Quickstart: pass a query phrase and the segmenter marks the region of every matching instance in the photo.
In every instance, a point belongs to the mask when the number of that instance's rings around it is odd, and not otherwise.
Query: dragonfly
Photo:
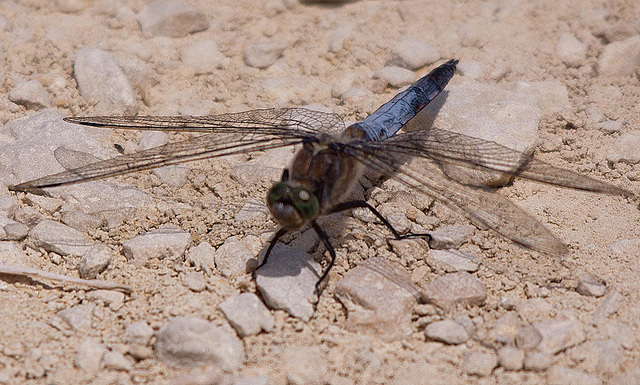
[[[317,221],[320,216],[357,208],[368,209],[399,239],[430,234],[400,234],[374,207],[364,200],[348,200],[349,193],[366,167],[394,179],[409,188],[425,194],[464,214],[477,226],[490,229],[521,246],[547,254],[566,254],[568,250],[564,243],[528,213],[492,189],[462,184],[429,167],[421,168],[406,161],[408,157],[420,158],[436,164],[446,163],[466,166],[565,187],[612,195],[631,196],[631,192],[605,182],[545,163],[528,155],[493,142],[433,127],[409,132],[399,132],[404,126],[441,93],[454,75],[459,60],[449,60],[412,84],[363,120],[346,127],[338,114],[300,108],[258,109],[235,113],[205,116],[122,116],[66,117],[64,121],[89,126],[125,129],[197,133],[192,138],[131,154],[119,156],[12,186],[11,190],[42,194],[46,188],[76,183],[191,161],[247,153],[297,145],[301,146],[289,167],[283,170],[281,180],[271,187],[266,198],[268,208],[279,227],[272,238],[259,268],[265,264],[274,246],[283,235],[309,225],[315,230],[330,257],[321,273],[316,288],[325,280],[336,259],[336,253],[327,236]]]

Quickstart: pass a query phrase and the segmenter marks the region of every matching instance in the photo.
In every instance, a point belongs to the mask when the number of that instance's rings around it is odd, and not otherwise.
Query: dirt
[[[406,36],[422,40],[437,48],[443,59],[454,58],[481,63],[485,71],[478,81],[500,85],[507,82],[557,80],[569,90],[570,109],[544,117],[539,133],[544,143],[560,143],[550,151],[536,151],[536,158],[597,178],[638,193],[640,184],[627,178],[629,172],[640,171],[637,165],[607,163],[604,156],[620,134],[605,132],[589,112],[596,109],[608,120],[623,121],[622,133],[640,127],[638,74],[617,77],[597,75],[597,59],[607,43],[639,34],[640,3],[632,1],[440,2],[435,1],[298,3],[273,1],[189,1],[211,20],[210,29],[181,38],[144,38],[137,24],[123,24],[116,16],[118,8],[126,5],[136,14],[147,2],[82,2],[77,12],[61,13],[53,2],[29,0],[0,4],[1,11],[13,27],[0,31],[4,94],[22,80],[37,79],[53,97],[53,104],[67,115],[91,115],[93,106],[80,95],[73,76],[74,51],[91,45],[109,51],[118,61],[134,58],[141,52],[151,53],[145,62],[157,73],[157,82],[138,92],[142,115],[209,114],[279,106],[323,105],[352,122],[365,117],[398,91],[388,87],[353,105],[331,95],[332,85],[342,78],[353,77],[355,86],[370,90],[380,88],[371,74],[385,65],[392,47]],[[458,308],[446,318],[468,315],[479,333],[463,345],[452,346],[426,341],[417,313],[414,332],[402,341],[386,342],[374,336],[344,330],[346,310],[333,296],[333,286],[340,276],[368,256],[393,254],[381,224],[363,224],[346,214],[343,224],[329,231],[340,261],[308,324],[275,310],[276,326],[272,332],[243,338],[247,362],[235,373],[238,377],[266,374],[277,384],[288,382],[283,357],[303,346],[301,357],[320,358],[319,383],[452,383],[515,384],[544,382],[548,372],[496,369],[488,376],[467,375],[461,367],[467,352],[488,350],[482,336],[508,310],[500,305],[502,296],[518,301],[539,297],[552,306],[541,318],[569,312],[584,326],[588,342],[608,338],[614,325],[624,324],[631,332],[614,369],[601,372],[578,347],[553,356],[554,364],[574,368],[611,383],[621,383],[640,361],[640,282],[637,278],[639,248],[618,254],[609,248],[616,241],[640,238],[640,216],[636,200],[585,193],[519,180],[501,192],[534,215],[570,246],[570,253],[560,259],[527,251],[486,231],[478,230],[466,249],[479,255],[483,263],[476,275],[488,289],[488,299],[482,307]],[[238,159],[191,163],[188,184],[178,189],[165,186],[147,172],[120,179],[153,194],[159,209],[138,213],[113,230],[89,234],[121,253],[100,278],[131,284],[135,290],[118,310],[97,304],[90,332],[71,332],[56,324],[56,312],[78,304],[91,303],[83,289],[35,280],[0,276],[9,285],[0,296],[0,380],[12,384],[43,384],[66,378],[72,383],[165,383],[194,371],[169,368],[152,357],[136,362],[129,371],[103,370],[91,374],[73,366],[79,344],[87,336],[96,337],[110,349],[126,353],[125,326],[143,320],[156,330],[175,315],[199,317],[220,325],[228,322],[216,307],[231,294],[256,289],[249,275],[229,281],[214,274],[205,275],[207,290],[195,293],[182,284],[183,274],[196,269],[185,262],[159,261],[143,268],[129,264],[121,252],[122,241],[166,223],[191,232],[194,246],[203,240],[218,248],[231,235],[258,235],[265,243],[277,227],[273,220],[238,223],[233,217],[249,198],[263,199],[271,183],[242,184],[228,175]],[[197,76],[179,62],[182,46],[204,39],[214,39],[229,61],[224,69]],[[575,290],[580,272],[587,272],[623,297],[618,309],[603,324],[591,324],[592,314],[604,298],[577,294]],[[245,46],[258,40],[285,43],[284,56],[268,69],[249,68],[243,60]],[[60,259],[18,241],[30,258],[24,265],[76,276],[76,258]],[[568,67],[557,57],[556,46],[560,33],[568,32],[589,45],[587,55],[580,67]],[[2,122],[37,113],[1,99],[0,118]],[[343,24],[354,27],[337,54],[327,50],[332,33]],[[352,223],[377,240],[371,244],[346,237]],[[469,224],[463,217],[443,211],[442,224]],[[138,138],[135,133],[113,133],[113,141]],[[264,87],[265,79],[278,79],[278,87]],[[416,71],[416,76],[424,74],[434,65]],[[608,16],[600,21],[597,16],[603,9]]]

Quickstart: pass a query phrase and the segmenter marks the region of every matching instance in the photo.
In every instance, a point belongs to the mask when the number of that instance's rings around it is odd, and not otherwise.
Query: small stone
[[[92,215],[86,214],[82,212],[74,210],[75,211],[65,212],[62,214],[61,221],[65,224],[78,230],[82,232],[89,232],[97,229],[105,225],[105,221],[97,217]]]
[[[133,366],[131,362],[121,353],[116,351],[111,351],[104,354],[102,358],[102,365],[105,369],[109,369],[123,371],[128,371],[132,370]]]
[[[573,67],[577,67],[584,64],[587,53],[587,46],[572,35],[566,32],[561,34],[556,45],[556,52],[559,58],[567,65]]]
[[[487,291],[481,281],[472,275],[466,272],[459,272],[444,275],[429,283],[423,289],[423,295],[431,302],[444,309],[449,309],[457,304],[465,306],[479,306],[483,304],[487,297]]]
[[[30,230],[29,237],[37,247],[41,247],[45,250],[63,255],[82,255],[94,245],[90,238],[77,230],[57,222],[50,220],[43,220]]]
[[[354,27],[350,24],[345,24],[333,29],[329,37],[329,43],[328,48],[329,52],[336,53],[342,50],[344,46],[344,41],[350,37],[352,33]]]
[[[392,48],[391,57],[386,65],[394,65],[413,70],[420,68],[433,63],[440,59],[441,56],[437,49],[425,42],[415,39],[406,38]]]
[[[251,67],[258,68],[265,68],[271,66],[277,59],[281,57],[284,51],[288,47],[284,44],[278,43],[251,43],[246,49],[244,55],[245,64]]]
[[[600,297],[604,295],[606,291],[606,285],[599,282],[592,276],[585,273],[579,274],[578,281],[577,292],[583,295],[588,296]]]
[[[255,220],[260,221],[265,221],[269,214],[269,211],[263,200],[249,198],[243,206],[235,217],[235,220],[239,222],[243,222]]]
[[[635,164],[640,162],[640,149],[637,144],[640,143],[640,130],[625,132],[619,136],[611,147],[606,153],[607,161],[615,163],[620,162],[630,164]]]
[[[504,346],[498,350],[498,360],[499,366],[503,367],[506,370],[510,370],[514,371],[522,369],[525,355],[524,351],[511,346]]]
[[[594,312],[592,318],[592,323],[596,324],[604,320],[611,315],[617,312],[620,306],[620,304],[623,298],[621,294],[617,290],[613,290],[609,293],[608,293]]]
[[[125,329],[125,337],[128,342],[132,343],[136,343],[142,345],[146,345],[149,343],[154,332],[152,328],[144,321],[139,321],[129,325]]]
[[[141,150],[145,150],[153,148],[159,147],[168,143],[169,138],[167,133],[163,131],[145,131],[142,135],[138,144],[139,144]]]
[[[383,79],[385,81],[393,87],[398,88],[412,84],[415,80],[415,74],[410,70],[404,68],[393,66],[387,66],[389,67],[384,67],[375,72],[374,77],[375,78]]]
[[[203,31],[209,29],[209,22],[204,13],[200,10],[190,6],[182,2],[167,0],[160,0],[150,3],[137,14],[137,18],[144,35],[148,37],[155,36],[166,36],[174,38],[184,37],[192,33]]]
[[[176,317],[161,327],[156,334],[156,341],[154,347],[158,360],[169,366],[177,368],[191,368],[212,365],[218,366],[227,371],[237,370],[242,364],[244,360],[244,348],[242,343],[228,327],[216,326],[200,318],[188,317]]]
[[[172,165],[159,168],[152,170],[153,174],[160,178],[164,183],[172,187],[179,188],[183,187],[186,183],[188,174],[190,170],[189,167],[184,166],[180,165]]]
[[[239,276],[245,274],[249,271],[248,267],[255,259],[262,247],[262,243],[258,237],[251,235],[245,237],[237,236],[229,237],[216,251],[214,255],[215,266],[222,276],[226,278]]]
[[[320,265],[315,261],[311,255],[278,243],[273,249],[267,263],[255,272],[257,287],[265,301],[266,305],[271,308],[284,310],[292,316],[306,321],[310,320],[314,310],[312,303],[315,296],[315,286],[321,273]]]
[[[79,276],[84,279],[95,279],[101,272],[105,271],[115,256],[112,251],[106,246],[101,244],[98,244],[91,247],[83,254],[79,264],[78,265]]]
[[[452,320],[445,320],[441,321],[437,321],[430,324],[425,328],[425,333],[428,339],[455,345],[463,343],[469,339],[469,335],[463,326]]]
[[[582,342],[586,339],[583,326],[577,321],[570,319],[564,319],[557,317],[552,319],[548,319],[538,322],[534,322],[533,327],[539,332],[542,337],[541,343],[537,345],[536,349],[542,353],[553,354],[557,353]]]
[[[601,127],[600,129],[606,133],[611,133],[620,132],[622,129],[622,123],[623,122],[619,121],[607,120],[609,121],[602,122]]]
[[[32,205],[37,205],[45,211],[50,214],[52,214],[59,210],[63,203],[61,199],[54,198],[37,195],[31,194],[26,194],[25,199],[26,202]]]
[[[215,267],[214,258],[215,249],[207,242],[202,242],[197,246],[191,248],[187,253],[186,257],[186,261],[201,271],[205,272],[207,274],[211,274]]]
[[[103,356],[109,351],[97,338],[86,338],[80,343],[74,360],[74,364],[77,368],[86,372],[93,373],[97,372],[100,368],[100,364]]]
[[[91,330],[91,321],[92,315],[95,305],[77,305],[72,307],[58,312],[57,314],[72,330],[85,332]]]
[[[598,59],[598,72],[600,75],[613,76],[628,76],[633,75],[634,71],[640,66],[640,36],[636,35],[625,40],[612,42],[605,46]]]
[[[227,67],[229,63],[229,59],[224,56],[220,51],[217,44],[214,40],[207,39],[197,42],[186,47],[182,51],[182,62],[187,66],[193,70],[196,75],[203,74],[210,74]]]
[[[491,374],[493,370],[497,365],[498,361],[496,355],[490,351],[486,353],[477,351],[473,351],[465,354],[464,360],[462,364],[462,371],[468,375],[487,376]]]
[[[3,216],[0,216],[0,241],[5,240],[20,240],[26,237],[29,232],[29,228],[25,225],[21,223],[15,221]]]
[[[473,80],[478,79],[482,77],[484,72],[482,64],[477,62],[462,61],[456,67],[457,71],[459,71],[461,75],[469,79]]]
[[[578,370],[555,365],[550,368],[546,373],[547,385],[603,385],[602,381],[596,377],[587,374]]]
[[[516,346],[521,349],[525,351],[529,351],[535,349],[539,345],[542,340],[542,336],[540,332],[530,324],[519,331],[515,338]]]
[[[44,108],[48,108],[50,105],[50,96],[37,80],[32,80],[20,83],[10,90],[8,96],[9,100],[17,104],[22,105],[29,109],[33,109],[38,110]]]
[[[251,293],[243,293],[238,295],[230,297],[219,305],[219,309],[223,312],[230,323],[236,330],[241,337],[257,334],[263,331],[268,332],[273,329],[275,322],[273,317],[267,308],[255,294]]]
[[[509,312],[504,315],[495,321],[487,336],[490,342],[500,345],[511,345],[515,344],[518,333],[522,327],[522,322],[515,312]]]
[[[454,272],[461,271],[474,272],[478,270],[479,263],[477,261],[477,257],[470,254],[461,252],[454,249],[444,250],[437,250],[429,250],[427,263],[431,265],[431,261],[437,262],[439,264],[443,265],[446,272]]]
[[[522,301],[518,304],[516,306],[517,313],[524,322],[528,323],[548,317],[551,313],[553,309],[553,305],[551,304],[543,298],[533,298],[525,301]]]
[[[348,315],[346,326],[349,330],[373,334],[386,340],[392,340],[408,336],[412,331],[411,319],[412,309],[416,302],[414,290],[408,285],[412,285],[409,273],[400,265],[380,257],[375,257],[367,260],[355,268],[348,271],[340,281],[336,284],[335,295],[347,310]]]
[[[176,227],[172,226],[164,226],[156,230],[151,231],[128,240],[123,243],[123,251],[128,260],[133,260],[144,265],[149,260],[153,258],[164,259],[166,258],[175,261],[180,260],[191,242],[191,235],[187,232],[183,231]]]
[[[150,358],[154,357],[154,352],[152,348],[148,346],[132,343],[129,347],[128,354],[137,361],[141,361]]]
[[[200,292],[206,289],[206,284],[202,273],[194,272],[187,272],[183,279],[183,285],[191,290],[195,292]]]
[[[455,225],[453,226],[444,226],[439,228],[434,231],[430,232],[429,244],[432,249],[458,249],[463,243],[468,242],[475,231],[475,227],[468,225]]]
[[[528,354],[524,360],[523,366],[525,370],[536,371],[543,371],[553,364],[553,355],[546,353],[537,352],[533,352]]]
[[[8,195],[9,196],[0,196],[0,215],[7,217],[13,217],[18,209],[18,203],[16,197]]]
[[[110,309],[115,311],[122,307],[124,303],[124,293],[116,291],[110,290],[93,290],[87,293],[87,299],[94,302],[99,302],[109,306]]]
[[[137,115],[139,105],[134,92],[127,78],[110,53],[97,48],[84,48],[76,53],[74,64],[74,73],[81,95],[88,101],[97,101],[93,111],[97,114],[124,115]]]

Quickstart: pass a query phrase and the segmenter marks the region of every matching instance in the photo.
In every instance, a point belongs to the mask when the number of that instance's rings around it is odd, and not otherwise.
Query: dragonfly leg
[[[262,262],[256,267],[254,271],[258,270],[260,268],[266,264],[271,253],[274,247],[277,242],[283,235],[287,233],[287,230],[286,230],[282,228],[280,229],[279,229],[271,240]]]
[[[315,221],[312,221],[311,224],[314,229],[319,237],[322,241],[325,247],[329,252],[331,258],[328,265],[325,270],[316,284],[316,293],[319,298],[320,292],[320,287],[321,283],[325,280],[334,264],[336,257],[335,251],[330,243],[327,235],[326,234]]]
[[[415,237],[426,237],[430,239],[431,235],[428,233],[413,233],[402,235],[399,234],[393,227],[375,208],[365,201],[358,200],[356,201],[352,201],[344,202],[335,206],[335,207],[331,209],[330,213],[333,213],[355,208],[368,208],[393,234],[396,239],[405,239]]]

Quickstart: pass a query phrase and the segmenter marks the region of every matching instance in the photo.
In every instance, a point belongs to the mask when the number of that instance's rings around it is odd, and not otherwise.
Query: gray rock
[[[525,355],[523,350],[518,349],[512,346],[504,346],[497,351],[498,359],[498,364],[506,370],[511,370],[513,371],[522,369]]]
[[[113,253],[106,245],[98,244],[91,247],[83,254],[79,264],[78,265],[78,269],[80,277],[86,279],[94,279],[108,267],[114,257]]]
[[[430,232],[429,246],[434,249],[455,249],[460,247],[461,245],[470,240],[475,231],[475,227],[470,225],[455,225],[451,226],[446,226],[440,227],[434,231]]]
[[[552,354],[537,352],[531,352],[524,358],[523,366],[525,370],[536,371],[543,371],[553,364],[553,356]]]
[[[22,250],[16,243],[12,242],[0,242],[0,263],[12,265],[24,265],[27,258],[26,254]]]
[[[577,292],[583,295],[588,296],[600,297],[604,295],[606,291],[606,285],[599,282],[592,276],[586,273],[583,273],[578,275],[578,281]]]
[[[476,256],[453,249],[447,250],[429,250],[427,263],[431,265],[432,261],[444,266],[445,272],[453,272],[462,271],[473,272],[477,271],[479,264]]]
[[[640,143],[640,130],[625,132],[619,136],[611,147],[607,152],[606,156],[608,161],[614,163],[621,162],[631,164],[635,164],[640,162],[640,148],[638,148],[638,143]]]
[[[380,257],[368,259],[357,267],[348,271],[337,284],[335,290],[335,295],[347,310],[348,315],[346,327],[351,330],[375,335],[386,340],[392,340],[408,336],[413,330],[411,323],[412,308],[417,303],[413,292],[406,289],[407,283],[411,284],[410,274],[400,265]]]
[[[492,352],[486,352],[472,351],[465,354],[464,360],[462,364],[462,371],[468,375],[487,376],[491,374],[493,370],[497,365],[498,361],[496,355]]]
[[[415,74],[410,70],[403,68],[395,66],[388,66],[380,69],[374,73],[374,78],[382,79],[393,87],[398,88],[412,84],[415,80]]]
[[[191,235],[187,232],[183,231],[176,227],[172,226],[164,226],[156,230],[151,231],[128,240],[123,243],[123,252],[128,260],[134,260],[139,263],[144,264],[150,259],[155,258],[162,259],[166,258],[175,261],[181,260],[183,257],[187,248],[191,242]]]
[[[187,177],[190,170],[189,167],[181,165],[172,165],[159,168],[152,170],[153,174],[160,178],[164,183],[168,185],[176,188],[180,188],[184,186],[187,181]]]
[[[88,305],[77,305],[67,309],[59,311],[57,314],[72,330],[77,331],[88,332],[91,328],[91,319],[92,315],[95,305],[90,304]]]
[[[428,339],[446,343],[447,344],[460,344],[466,342],[470,337],[464,327],[452,320],[444,320],[442,321],[437,321],[430,324],[425,328],[425,334]]]
[[[87,293],[87,299],[94,302],[108,306],[111,310],[116,311],[121,308],[124,303],[125,294],[121,292],[110,290],[92,290]]]
[[[220,51],[217,44],[214,40],[206,39],[189,45],[182,50],[182,62],[189,68],[193,70],[196,75],[201,74],[210,74],[227,67],[230,60],[223,55]]]
[[[561,112],[571,107],[568,92],[566,85],[559,81],[555,80],[549,80],[545,81],[534,82],[522,81],[517,81],[507,85],[507,89],[515,92],[521,95],[534,95],[537,99],[537,105],[541,108],[543,115],[550,115]]]
[[[74,210],[74,211],[65,212],[62,214],[61,221],[65,224],[78,230],[82,232],[88,232],[99,228],[105,225],[105,221],[97,217],[92,215],[86,214],[82,212]]]
[[[248,267],[252,264],[262,247],[262,243],[258,237],[251,235],[245,237],[237,236],[233,236],[227,239],[216,251],[214,255],[215,266],[222,276],[226,278],[231,277],[236,277],[245,274],[249,271]]]
[[[517,347],[525,351],[529,351],[535,349],[541,342],[543,337],[539,331],[532,325],[529,325],[519,330],[515,338],[515,342]]]
[[[441,56],[437,49],[425,42],[416,39],[406,38],[395,45],[392,49],[390,58],[386,65],[394,65],[414,70],[433,63],[440,59]]]
[[[244,348],[242,343],[228,327],[216,326],[200,318],[186,317],[177,317],[172,319],[158,330],[154,347],[158,360],[169,366],[179,368],[191,368],[212,365],[218,366],[227,371],[237,370],[242,364],[244,360]]]
[[[609,120],[608,121],[602,122],[600,129],[606,133],[611,133],[620,132],[622,129],[622,121]]]
[[[145,150],[161,146],[167,144],[169,138],[167,133],[163,131],[144,131],[140,139],[139,144],[141,150]]]
[[[461,61],[456,68],[462,76],[472,80],[478,79],[482,77],[484,73],[483,65],[481,63],[468,61]]]
[[[277,59],[281,57],[284,51],[288,47],[284,44],[280,43],[251,43],[245,50],[244,56],[245,64],[251,67],[258,68],[265,68],[271,66]]]
[[[584,64],[586,58],[588,46],[580,41],[569,33],[566,32],[561,34],[556,45],[556,53],[561,60],[568,66],[574,67],[578,67]]]
[[[596,377],[587,374],[578,370],[556,365],[553,365],[546,373],[547,385],[603,385],[602,381]]]
[[[86,235],[77,230],[55,221],[49,220],[43,220],[36,225],[29,233],[29,237],[37,247],[41,247],[45,250],[63,255],[82,255],[90,249],[94,244],[92,240]]]
[[[315,285],[321,273],[320,265],[314,261],[312,256],[287,246],[278,243],[273,249],[267,263],[255,272],[257,287],[269,308],[284,310],[292,316],[307,321],[312,317],[314,310],[312,303],[315,297]]]
[[[220,304],[218,308],[223,312],[230,323],[236,330],[241,337],[257,334],[262,331],[269,332],[273,329],[275,322],[273,317],[269,311],[259,298],[254,293],[244,293],[230,297]]]
[[[13,217],[19,206],[16,197],[12,195],[0,196],[0,215],[7,217]]]
[[[125,329],[125,339],[130,343],[136,343],[142,345],[148,345],[154,333],[153,329],[144,321],[139,321],[128,325]]]
[[[293,155],[292,149],[288,147],[269,149],[263,154],[248,162],[245,162],[234,166],[231,172],[231,177],[235,180],[245,185],[252,185],[262,181],[267,181],[271,182],[276,180],[280,180],[283,168],[288,167]]]
[[[100,368],[100,364],[104,355],[109,351],[97,338],[85,338],[80,344],[77,350],[74,360],[74,365],[81,370],[90,373],[96,373]]]
[[[458,304],[465,306],[479,306],[483,304],[487,297],[487,291],[481,281],[472,275],[466,272],[457,272],[442,276],[424,286],[423,291],[423,295],[431,302],[444,309],[449,309]]]
[[[200,292],[206,289],[206,283],[203,274],[198,272],[187,272],[183,278],[182,282],[184,286],[195,292]]]
[[[49,214],[53,214],[55,212],[59,210],[63,203],[64,202],[60,199],[43,196],[36,195],[27,193],[25,197],[26,202],[32,205],[36,205],[43,209],[43,210]]]
[[[10,90],[8,96],[9,100],[17,104],[22,105],[29,109],[33,109],[37,110],[50,107],[50,97],[47,92],[37,80],[32,80],[20,83]]]
[[[623,299],[622,295],[616,290],[611,290],[605,297],[600,304],[593,313],[592,318],[592,323],[596,324],[604,320],[611,315],[617,312]]]
[[[191,248],[188,252],[186,256],[186,261],[190,263],[193,266],[207,274],[211,274],[215,267],[214,258],[215,249],[207,242],[202,242],[197,246]]]
[[[109,52],[96,48],[84,48],[76,53],[74,64],[74,74],[81,95],[88,101],[95,100],[97,102],[94,108],[94,113],[98,114],[121,115],[137,115],[139,105],[134,92],[127,78]]]
[[[626,76],[633,75],[634,71],[640,66],[640,35],[636,35],[628,38],[625,40],[612,42],[605,46],[598,59],[598,74],[608,76]]]
[[[133,366],[131,362],[121,353],[117,351],[109,351],[103,355],[101,363],[103,368],[108,369],[123,371],[128,371],[132,370]]]
[[[552,319],[547,319],[539,322],[535,322],[533,326],[540,334],[542,338],[541,342],[537,345],[536,349],[542,353],[551,354],[557,353],[582,342],[586,339],[583,326],[575,320],[557,317]]]
[[[516,337],[522,326],[522,322],[515,312],[507,312],[506,314],[496,320],[490,330],[487,336],[489,341],[497,346],[506,345],[515,345]]]
[[[253,220],[262,221],[266,220],[269,214],[269,210],[263,200],[253,199],[255,198],[249,198],[243,206],[235,217],[235,221],[244,222]]]
[[[618,342],[611,339],[601,340],[591,341],[581,346],[581,352],[584,358],[584,365],[589,368],[594,372],[605,376],[609,376],[621,372],[623,369],[623,365],[625,357],[622,347]]]
[[[28,235],[29,229],[26,225],[15,221],[3,216],[0,216],[0,241],[5,240],[20,240],[24,238]]]
[[[516,309],[518,314],[522,320],[528,323],[545,318],[550,314],[553,309],[553,305],[551,304],[543,298],[533,298],[521,302],[516,305]]]
[[[146,37],[157,36],[166,36],[174,38],[184,37],[192,33],[203,31],[208,29],[210,24],[204,13],[199,9],[190,6],[182,2],[166,0],[159,0],[151,3],[145,7],[137,14],[137,18],[143,33]]]

